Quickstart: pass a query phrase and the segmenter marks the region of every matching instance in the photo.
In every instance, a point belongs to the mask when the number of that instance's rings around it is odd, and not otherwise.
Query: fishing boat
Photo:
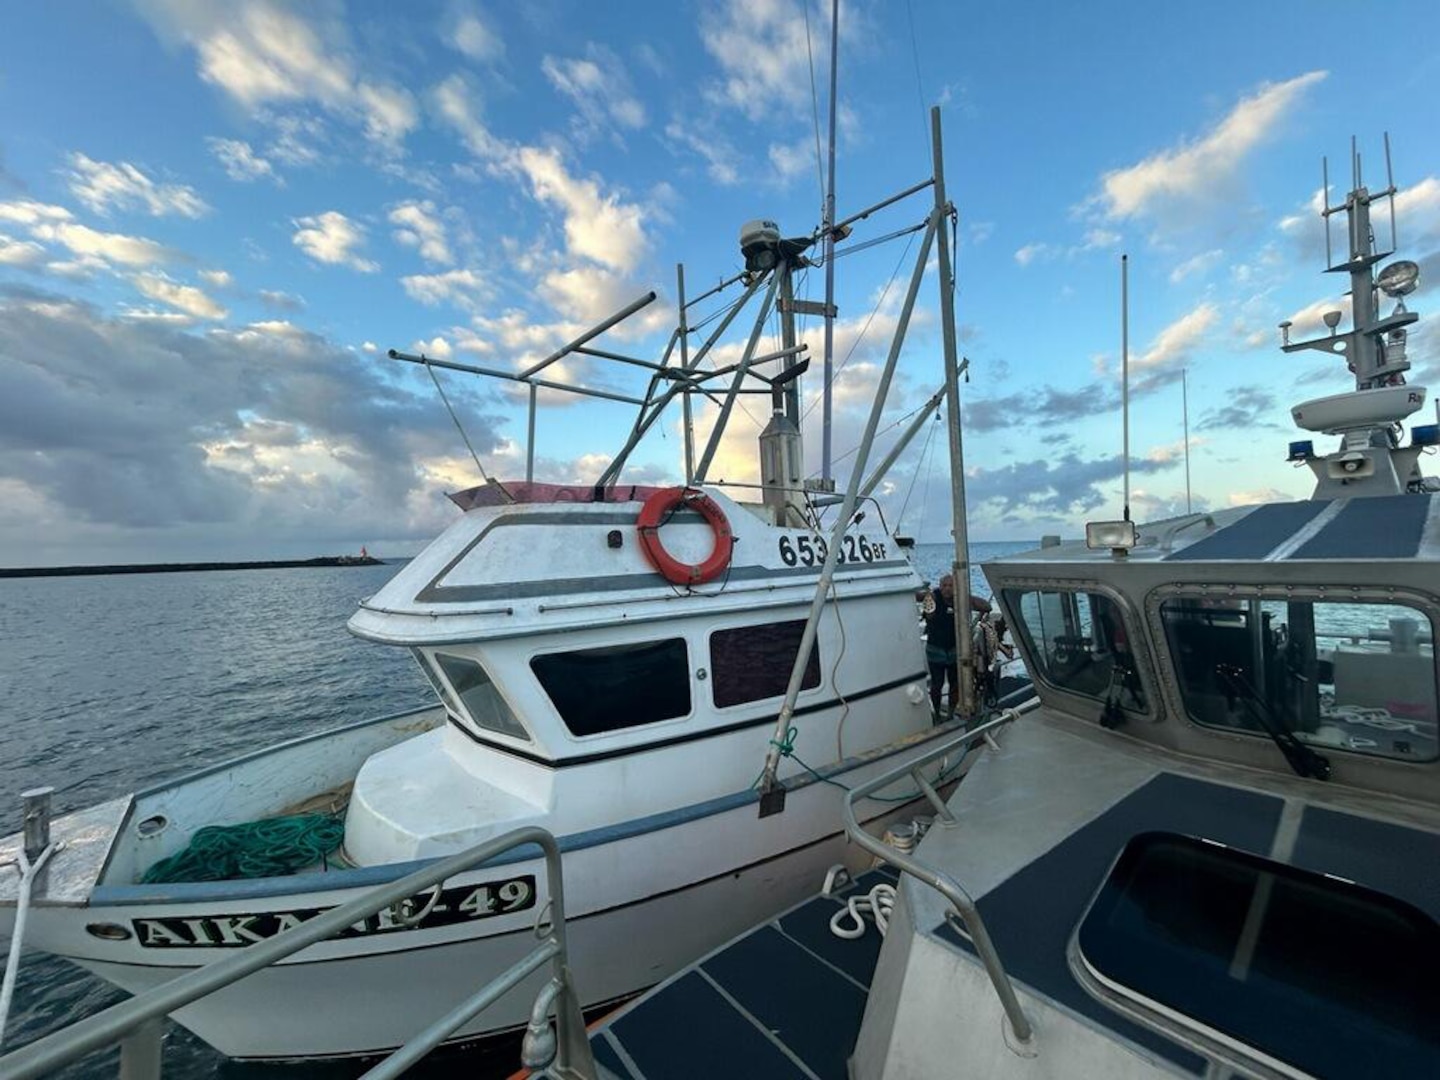
[[[24,832],[0,842],[0,860],[40,872],[0,875],[0,911],[6,926],[25,915],[25,944],[65,958],[135,994],[292,930],[357,897],[515,830],[534,826],[553,834],[563,855],[570,969],[584,1007],[618,1000],[655,983],[746,926],[804,896],[825,866],[861,855],[847,843],[837,815],[843,791],[920,757],[957,727],[933,722],[914,598],[920,580],[869,494],[941,399],[937,392],[884,461],[869,461],[878,422],[933,248],[938,250],[942,306],[954,331],[947,227],[953,212],[934,176],[892,198],[795,238],[762,219],[741,230],[743,271],[689,302],[677,276],[678,325],[658,360],[601,349],[604,333],[657,299],[650,293],[525,370],[484,369],[392,351],[395,360],[507,379],[530,390],[532,443],[524,481],[489,480],[453,496],[461,512],[452,525],[353,615],[349,630],[367,640],[410,650],[435,691],[436,704],[307,737],[49,821],[45,791],[31,793]],[[173,1018],[229,1057],[289,1059],[377,1053],[397,1046],[527,954],[556,897],[540,851],[517,848],[351,925],[341,933],[176,1011]],[[894,234],[923,233],[903,310],[847,489],[804,482],[798,383],[808,366],[797,317],[834,318],[834,306],[795,299],[794,272],[825,259],[870,215],[912,196],[929,197],[921,224]],[[540,389],[629,401],[638,413],[622,447],[593,486],[548,485],[533,478],[535,400]],[[761,439],[759,485],[713,483],[710,472],[739,395],[758,394],[772,409]],[[654,488],[624,484],[623,467],[640,440],[678,403],[685,419],[684,484]],[[649,376],[642,395],[555,381],[545,369],[566,356],[604,359]],[[513,995],[453,1031],[459,1040],[522,1028],[544,976],[534,974],[528,996]],[[877,831],[923,796],[911,780],[866,800],[863,817]],[[715,368],[704,363],[741,313],[758,309],[737,361]],[[691,401],[701,394],[719,406],[705,446],[692,440]],[[778,311],[784,347],[761,355],[762,330]],[[920,778],[926,786],[954,778],[937,763]],[[947,333],[947,374],[955,382],[954,333]]]
[[[747,1061],[757,1076],[847,1075],[858,1080],[928,1076],[1161,1078],[1415,1077],[1440,1075],[1440,989],[1431,974],[1440,959],[1440,748],[1437,732],[1436,626],[1440,624],[1440,482],[1418,467],[1440,442],[1437,424],[1401,425],[1425,406],[1426,390],[1408,381],[1406,296],[1416,285],[1418,266],[1376,249],[1370,211],[1397,189],[1368,190],[1354,156],[1352,190],[1324,215],[1346,214],[1348,243],[1335,270],[1350,279],[1352,328],[1327,315],[1328,336],[1296,342],[1282,323],[1283,350],[1327,352],[1354,373],[1353,390],[1295,408],[1301,427],[1339,437],[1331,451],[1298,440],[1287,455],[1316,477],[1311,499],[1195,513],[1140,526],[1127,518],[1090,523],[1085,542],[1054,542],[982,566],[1023,654],[1039,700],[957,739],[981,745],[978,759],[913,853],[860,834],[865,785],[846,795],[849,835],[900,872],[898,890],[870,877],[766,923],[611,1018],[594,1037],[596,1052],[621,1077],[726,1077]],[[706,1009],[708,1033],[684,1057],[664,1026],[680,1009]],[[882,948],[873,929],[858,941],[846,911],[892,905]]]

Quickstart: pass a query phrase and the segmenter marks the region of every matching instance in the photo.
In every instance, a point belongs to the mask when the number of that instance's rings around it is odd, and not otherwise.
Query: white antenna
[[[835,309],[835,291],[834,276],[837,96],[839,0],[832,0],[832,17],[828,150],[828,175],[823,217],[825,241],[826,289],[824,323],[822,395],[822,480],[828,483],[832,477],[832,409],[833,341]]]
[[[1184,427],[1184,443],[1186,484],[1187,514],[1192,513],[1191,494],[1190,449],[1190,441],[1188,433],[1188,369],[1182,368],[1182,408]]]
[[[1329,185],[1328,180],[1328,158],[1322,156],[1322,208],[1321,215],[1324,220],[1325,226],[1326,254],[1326,264],[1327,269],[1333,265],[1330,228],[1329,224],[1330,212],[1328,200]]]
[[[1388,132],[1384,132],[1384,142],[1387,172],[1387,188],[1389,196],[1389,203],[1392,231],[1392,242],[1391,247],[1392,251],[1398,250],[1398,243],[1396,227],[1395,198],[1396,189],[1393,180],[1393,171],[1391,163],[1391,156]]]
[[[1123,517],[1125,521],[1131,520],[1130,509],[1129,440],[1128,394],[1128,254],[1122,254],[1122,411],[1123,421],[1124,500]]]

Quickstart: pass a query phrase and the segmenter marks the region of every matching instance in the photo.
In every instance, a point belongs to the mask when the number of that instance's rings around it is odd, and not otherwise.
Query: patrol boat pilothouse
[[[679,272],[679,323],[658,363],[619,354],[591,343],[656,297],[651,293],[525,371],[488,370],[395,353],[394,358],[514,380],[530,389],[532,442],[537,388],[567,390],[631,402],[639,411],[626,444],[592,487],[489,482],[453,497],[464,514],[352,617],[349,629],[365,639],[412,650],[440,703],[297,740],[54,820],[48,861],[32,885],[25,943],[63,957],[134,993],[298,926],[369,889],[524,825],[548,829],[563,851],[570,965],[585,1006],[612,1001],[651,985],[759,918],[795,902],[847,850],[837,811],[842,792],[922,754],[955,725],[932,726],[914,598],[920,580],[867,498],[895,457],[873,464],[868,456],[932,248],[938,248],[943,309],[953,322],[943,187],[932,180],[795,240],[764,220],[742,230],[746,270],[687,304]],[[246,1058],[296,1058],[377,1052],[397,1046],[525,955],[551,901],[542,859],[520,848],[176,1012],[174,1018],[224,1054]],[[921,225],[918,258],[848,489],[842,495],[804,485],[797,380],[807,366],[795,319],[834,310],[794,297],[793,275],[872,213],[926,189],[937,192]],[[320,809],[337,835],[295,872],[215,870],[196,854],[217,836],[206,828],[261,823],[246,857],[270,858],[263,823]],[[762,484],[750,489],[709,482],[728,416],[741,394],[759,394],[773,414],[760,440]],[[677,398],[686,418],[685,486],[651,489],[621,483],[626,458]],[[643,397],[577,387],[544,378],[545,369],[566,355],[605,358],[649,373]],[[468,1038],[524,1025],[532,994],[511,995],[457,1031]],[[877,829],[921,795],[909,781],[865,802],[864,815]],[[742,311],[758,309],[738,362],[704,365]],[[692,445],[690,406],[697,393],[719,404],[719,417],[705,446]],[[11,872],[0,875],[0,915],[8,929],[24,890]],[[773,311],[781,318],[783,348],[763,356],[758,344]],[[25,838],[0,842],[0,860],[19,861]],[[904,434],[907,442],[939,403],[938,392]],[[715,317],[703,338],[689,324]]]

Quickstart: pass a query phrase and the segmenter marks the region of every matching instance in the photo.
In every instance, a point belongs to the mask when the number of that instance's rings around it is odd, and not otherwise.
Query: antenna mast
[[[1188,369],[1182,368],[1182,407],[1184,430],[1184,445],[1187,505],[1187,514],[1192,513],[1190,458],[1190,441],[1188,433]]]
[[[828,175],[823,216],[825,243],[826,292],[825,296],[822,393],[823,397],[822,480],[829,489],[832,478],[832,406],[833,338],[835,308],[834,279],[836,156],[838,41],[839,0],[833,0],[829,104]]]
[[[1122,411],[1124,480],[1123,517],[1126,522],[1131,520],[1130,508],[1129,443],[1128,386],[1128,254],[1122,254]]]

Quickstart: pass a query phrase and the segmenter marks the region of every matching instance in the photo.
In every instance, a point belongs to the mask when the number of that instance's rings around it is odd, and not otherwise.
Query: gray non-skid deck
[[[705,958],[606,1020],[590,1035],[597,1062],[621,1080],[731,1080],[735,1077],[846,1079],[846,1063],[858,1034],[882,938],[868,918],[865,936],[850,941],[831,934],[829,920],[855,890],[866,892],[877,882],[896,880],[888,867],[863,874],[854,885],[832,897],[820,895],[759,926]]]

